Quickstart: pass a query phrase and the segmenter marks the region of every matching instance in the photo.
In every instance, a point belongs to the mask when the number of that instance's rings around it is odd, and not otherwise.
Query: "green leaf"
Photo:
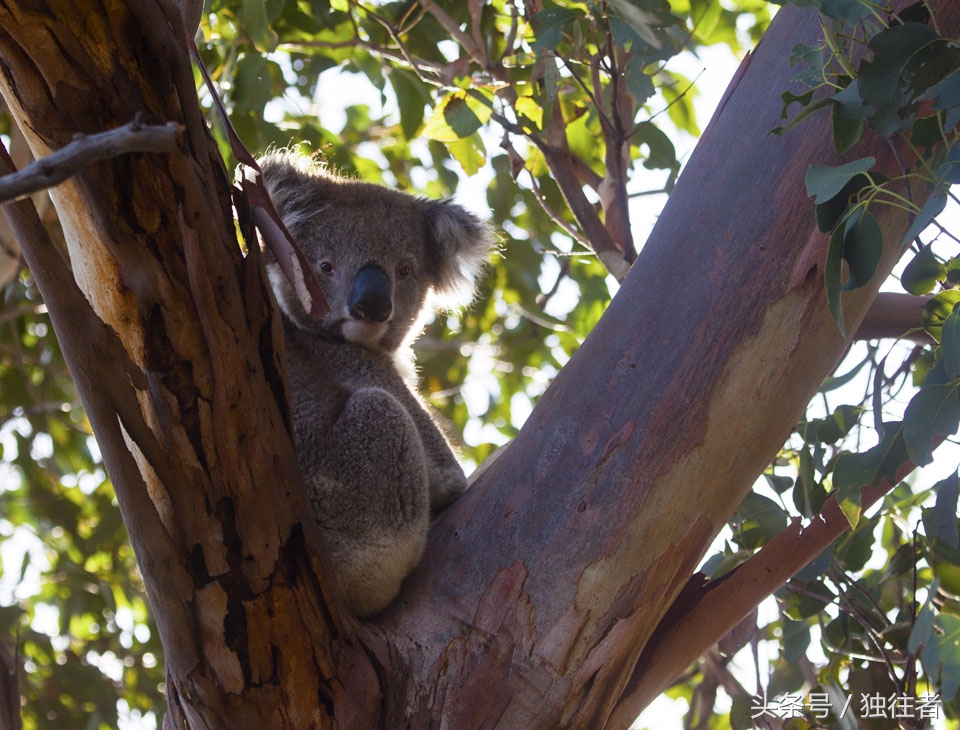
[[[744,693],[738,695],[733,699],[729,717],[730,725],[733,730],[749,730],[754,727],[754,722],[753,718],[755,715],[754,705],[755,699]]]
[[[430,139],[442,142],[453,142],[469,137],[481,128],[492,114],[492,104],[488,98],[474,90],[453,92],[444,97],[434,110],[423,130],[423,135]]]
[[[870,125],[882,136],[886,137],[905,128],[909,114],[907,108],[914,98],[907,84],[921,59],[920,51],[929,45],[941,41],[935,30],[921,23],[908,22],[885,29],[872,38],[868,44],[873,53],[872,59],[862,62],[860,69],[859,84],[862,100],[876,110],[869,120]]]
[[[922,647],[931,645],[936,641],[935,632],[935,615],[933,611],[933,599],[937,593],[937,583],[935,580],[928,591],[927,598],[914,623],[908,642],[908,651],[913,654],[917,654]]]
[[[938,183],[946,183],[951,185],[960,183],[960,146],[955,145],[950,150],[945,160],[937,169],[934,173],[938,180]],[[937,188],[940,189],[940,184]]]
[[[666,169],[679,171],[680,165],[676,155],[676,150],[672,140],[657,126],[649,122],[643,122],[638,126],[632,142],[638,146],[647,145],[647,154],[643,164],[646,169]]]
[[[872,10],[871,6],[859,0],[818,0],[818,4],[822,13],[828,17],[846,24],[853,24],[867,17],[871,14]]]
[[[925,331],[937,342],[941,342],[943,323],[960,302],[960,290],[950,289],[941,292],[924,304],[923,321]]]
[[[535,38],[533,45],[534,50],[538,53],[547,50],[555,50],[562,40],[565,26],[577,17],[582,17],[582,13],[572,9],[557,7],[549,7],[535,13],[531,20],[531,25],[533,29]]]
[[[850,118],[843,114],[843,108],[839,105],[835,104],[832,108],[833,134],[834,146],[839,155],[844,153],[860,140],[864,127],[864,122]]]
[[[764,544],[781,531],[786,526],[788,519],[786,514],[781,506],[772,500],[752,491],[744,498],[731,522],[737,540],[743,547],[752,549]]]
[[[942,611],[935,619],[936,630],[929,633],[921,652],[921,659],[924,670],[939,687],[944,703],[952,700],[960,686],[960,617]]]
[[[811,580],[802,586],[804,593],[799,593],[788,589],[782,589],[776,593],[783,606],[784,613],[794,620],[805,619],[821,613],[825,606],[833,602],[837,597],[822,582]],[[802,582],[799,578],[793,578],[788,586],[794,586]],[[824,551],[830,557],[834,551],[832,546]],[[814,560],[819,562],[820,556]]]
[[[882,232],[876,219],[864,206],[856,207],[844,226],[843,247],[843,257],[848,262],[850,276],[844,288],[850,290],[858,288],[868,283],[874,274],[882,254]]]
[[[643,71],[647,64],[643,60],[637,57],[631,57],[624,70],[624,78],[627,90],[634,99],[638,105],[642,105],[655,94],[655,89],[652,78]]]
[[[875,112],[874,108],[864,104],[859,92],[859,80],[853,77],[845,87],[832,96],[837,108],[842,116],[852,120],[863,121],[867,119]]]
[[[861,515],[861,500],[860,489],[865,486],[878,485],[882,480],[895,481],[897,470],[907,462],[907,455],[900,423],[888,423],[883,438],[878,445],[862,453],[845,453],[838,456],[833,475],[833,489],[837,495],[838,503],[852,527],[856,527]]]
[[[957,108],[960,104],[960,69],[950,74],[940,81],[932,90],[931,95],[934,99],[934,108],[939,110],[952,109]]]
[[[901,284],[906,291],[915,295],[922,295],[931,292],[939,281],[946,278],[946,266],[935,256],[931,246],[926,245],[919,251],[904,269],[901,275]]]
[[[809,117],[824,107],[835,105],[833,99],[829,97],[820,97],[802,108],[799,112],[784,125],[771,130],[772,133],[780,136],[798,126]],[[782,114],[782,118],[786,118],[787,114],[787,107],[785,104]]]
[[[939,436],[949,435],[955,432],[960,424],[960,400],[958,400],[956,387],[951,385],[934,385],[923,388],[914,395],[904,412],[903,436],[909,458],[919,467],[933,462],[932,454],[935,439]]]
[[[829,311],[840,330],[842,336],[846,339],[845,326],[843,318],[841,293],[842,287],[842,269],[844,232],[842,227],[838,226],[830,237],[824,271],[826,296]]]
[[[810,643],[810,630],[807,621],[794,621],[785,617],[782,621],[782,642],[783,656],[790,662],[799,662],[805,655]]]
[[[486,148],[479,134],[473,134],[466,138],[447,143],[448,148],[451,154],[460,164],[468,176],[476,174],[486,161]]]
[[[534,131],[539,131],[542,129],[543,117],[543,108],[532,97],[526,96],[521,96],[514,102],[514,109],[518,119],[524,128]]]
[[[808,196],[814,196],[816,204],[822,204],[838,195],[849,182],[858,174],[865,173],[871,169],[876,161],[874,157],[865,157],[836,167],[812,165],[808,170],[805,177],[806,188]]]
[[[393,67],[387,72],[394,89],[400,115],[401,130],[406,140],[411,140],[415,138],[423,125],[425,106],[431,102],[430,88],[413,73],[401,68]]]
[[[941,332],[942,358],[946,377],[952,381],[960,379],[960,311],[954,309],[947,317],[943,324]]]
[[[609,4],[623,21],[646,43],[655,48],[661,48],[662,42],[653,29],[662,25],[663,21],[662,16],[641,7],[637,3],[630,0],[609,0]]]
[[[916,216],[913,223],[903,238],[902,244],[906,244],[914,239],[943,211],[946,206],[947,200],[947,194],[939,189],[934,189],[921,210]]]
[[[839,193],[822,204],[816,205],[815,209],[818,227],[821,232],[832,232],[848,212],[851,205],[851,201],[855,200],[860,192],[871,185],[871,177],[861,173],[856,175],[845,184]],[[874,173],[876,181],[880,185],[880,174]]]
[[[957,472],[937,483],[933,488],[937,495],[934,511],[934,523],[936,530],[935,537],[949,547],[955,550],[960,546],[960,534],[957,517],[958,497],[960,493],[960,479]]]
[[[259,51],[266,52],[273,51],[277,43],[277,35],[271,27],[271,23],[267,16],[267,4],[260,0],[243,0],[238,13],[238,20],[247,35]]]

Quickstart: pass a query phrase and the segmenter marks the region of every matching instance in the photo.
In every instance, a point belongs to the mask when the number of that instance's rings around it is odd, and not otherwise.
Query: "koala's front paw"
[[[459,498],[466,489],[467,485],[466,478],[458,463],[454,463],[441,466],[437,465],[432,468],[429,475],[430,483],[430,501],[431,515],[435,516]]]

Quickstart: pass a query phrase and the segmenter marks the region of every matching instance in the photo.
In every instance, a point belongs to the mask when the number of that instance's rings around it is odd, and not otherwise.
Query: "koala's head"
[[[272,256],[265,252],[268,273],[282,311],[296,326],[334,340],[352,342],[392,352],[402,344],[418,321],[431,292],[446,304],[463,302],[472,296],[474,282],[493,243],[489,226],[453,202],[422,199],[385,187],[335,176],[318,163],[291,153],[273,153],[259,161],[268,190],[280,216],[312,265],[332,311],[318,320],[308,317]]]

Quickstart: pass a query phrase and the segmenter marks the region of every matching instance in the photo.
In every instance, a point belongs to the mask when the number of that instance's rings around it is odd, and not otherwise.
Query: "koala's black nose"
[[[356,319],[377,322],[385,322],[392,314],[391,282],[387,274],[377,266],[367,265],[359,271],[354,279],[349,305],[351,315]]]

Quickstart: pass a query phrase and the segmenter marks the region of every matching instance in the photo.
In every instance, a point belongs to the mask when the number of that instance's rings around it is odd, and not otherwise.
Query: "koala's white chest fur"
[[[288,154],[277,154],[260,161],[274,203],[315,270],[331,309],[320,321],[308,318],[269,254],[264,252],[269,276],[284,316],[287,372],[298,453],[316,519],[330,551],[337,578],[349,608],[359,615],[373,614],[387,606],[422,555],[431,516],[456,499],[465,487],[465,478],[448,443],[413,387],[403,347],[415,329],[431,292],[449,296],[472,291],[473,280],[493,242],[487,227],[470,213],[448,202],[423,200],[390,189],[333,177],[317,166]]]

